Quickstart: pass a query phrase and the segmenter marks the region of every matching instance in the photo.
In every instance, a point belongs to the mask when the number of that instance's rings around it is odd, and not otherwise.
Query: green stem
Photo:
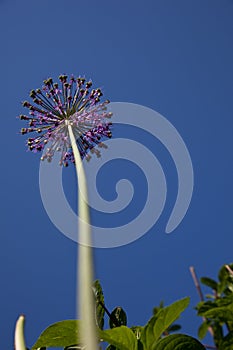
[[[78,183],[78,209],[79,213],[78,230],[79,235],[78,254],[78,265],[77,269],[78,273],[78,283],[77,287],[78,293],[78,313],[81,320],[81,327],[80,332],[81,342],[86,346],[85,350],[98,350],[98,344],[95,320],[95,307],[92,288],[93,280],[93,256],[91,244],[91,232],[90,225],[89,208],[85,198],[87,199],[87,188],[85,174],[81,158],[72,129],[72,125],[67,120],[69,135],[74,156]]]

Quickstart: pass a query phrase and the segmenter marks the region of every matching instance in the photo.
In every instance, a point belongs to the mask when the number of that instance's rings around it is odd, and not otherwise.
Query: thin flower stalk
[[[107,111],[107,105],[109,101],[100,102],[101,96],[103,95],[100,88],[90,90],[92,82],[80,77],[74,78],[72,75],[70,79],[65,75],[59,76],[60,84],[54,82],[52,78],[45,80],[42,89],[31,90],[30,96],[34,102],[23,101],[23,106],[29,109],[29,115],[20,115],[19,118],[29,124],[20,130],[22,134],[33,134],[27,141],[27,145],[29,150],[35,153],[43,151],[41,159],[51,162],[55,152],[60,152],[60,165],[66,166],[70,163],[75,164],[78,181],[78,204],[79,218],[78,227],[79,237],[78,254],[79,258],[77,270],[78,272],[78,301],[79,315],[82,320],[80,334],[85,350],[98,350],[98,341],[95,320],[95,311],[94,298],[92,289],[93,277],[93,260],[91,244],[91,237],[89,211],[88,203],[82,198],[87,198],[87,188],[85,174],[82,162],[83,157],[89,161],[93,153],[100,158],[100,150],[95,146],[107,148],[102,142],[102,138],[111,138],[111,124],[110,120],[112,113]],[[15,350],[26,350],[20,347]]]
[[[78,270],[78,287],[77,285],[78,293],[78,308],[81,321],[81,327],[80,332],[81,342],[86,346],[86,350],[98,350],[98,343],[95,320],[95,306],[92,288],[93,280],[93,258],[91,244],[91,236],[89,212],[88,204],[86,203],[85,198],[87,198],[87,187],[85,175],[81,157],[76,143],[71,124],[68,124],[68,130],[70,139],[75,161],[76,171],[78,179],[78,199],[79,221],[78,225],[79,237],[78,254],[79,258],[77,272]]]

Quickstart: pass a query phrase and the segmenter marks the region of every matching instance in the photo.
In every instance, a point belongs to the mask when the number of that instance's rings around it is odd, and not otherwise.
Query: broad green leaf
[[[154,342],[154,331],[153,331],[155,323],[157,319],[157,314],[155,314],[148,322],[145,327],[142,328],[141,333],[141,337],[140,339],[143,345],[145,350],[149,350]]]
[[[199,341],[192,337],[186,335],[180,334],[173,334],[175,335],[170,335],[165,337],[162,339],[151,348],[151,350],[205,350],[205,348]]]
[[[186,309],[189,304],[190,300],[191,299],[187,297],[178,301],[177,301],[169,306],[162,309],[158,312],[156,321],[153,328],[154,338],[155,341],[158,340],[161,335],[165,332],[172,323],[177,320],[182,312]]]
[[[53,324],[43,331],[36,342],[32,347],[32,349],[36,349],[44,347],[65,347],[79,343],[79,333],[78,335],[79,321],[77,320],[65,320]]]
[[[99,331],[99,335],[102,341],[108,342],[110,344],[116,347],[120,350],[137,350],[137,340],[132,330],[125,326],[122,326],[107,330],[101,330]]]
[[[104,296],[102,288],[100,283],[99,280],[95,280],[93,284],[93,290],[95,297],[96,302],[95,311],[96,322],[97,326],[101,329],[103,329],[104,323],[104,317],[105,311],[103,305],[104,307]]]
[[[218,283],[212,279],[207,277],[202,277],[200,280],[202,284],[203,284],[211,288],[216,291],[218,287]]]
[[[118,327],[123,325],[126,326],[127,324],[127,316],[125,311],[120,307],[116,307],[112,312],[109,319],[109,324],[110,328]]]
[[[204,321],[201,325],[198,330],[198,338],[202,340],[206,335],[207,332],[210,325],[210,322],[206,321]]]
[[[223,338],[224,339],[220,342],[219,349],[220,350],[232,350],[233,348],[233,332],[229,332],[227,336]]]
[[[149,321],[142,331],[141,336],[141,340],[146,350],[150,350],[155,341],[157,341],[161,335],[165,332],[187,307],[189,303],[190,299],[188,298],[184,298],[164,308],[159,310]]]

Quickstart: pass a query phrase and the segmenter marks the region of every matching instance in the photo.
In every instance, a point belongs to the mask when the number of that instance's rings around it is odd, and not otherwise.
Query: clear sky
[[[167,304],[186,296],[191,296],[191,305],[182,318],[183,332],[196,336],[199,321],[192,307],[199,301],[189,273],[189,266],[194,265],[199,275],[215,277],[220,266],[232,262],[232,248],[233,244],[232,215],[233,84],[233,0],[186,0],[112,1],[47,0],[34,1],[0,0],[1,72],[1,121],[2,135],[0,140],[3,153],[1,164],[1,220],[0,253],[1,288],[0,297],[0,344],[2,349],[13,348],[13,330],[16,319],[22,312],[26,317],[26,333],[28,348],[32,345],[42,330],[54,322],[75,317],[75,278],[76,244],[61,233],[54,227],[46,213],[41,200],[39,188],[39,156],[25,151],[25,138],[17,133],[24,124],[15,117],[23,112],[20,102],[27,99],[30,89],[41,87],[42,81],[49,76],[56,77],[62,73],[86,76],[94,81],[95,85],[103,87],[105,96],[114,102],[132,102],[152,108],[168,119],[180,133],[190,153],[194,169],[195,183],[192,201],[186,216],[174,232],[169,235],[165,234],[165,228],[177,195],[177,176],[174,164],[168,152],[159,141],[135,130],[130,130],[123,126],[115,128],[115,137],[128,137],[128,133],[155,153],[163,168],[168,184],[167,200],[161,217],[148,233],[134,243],[119,248],[95,249],[96,275],[101,281],[105,292],[106,304],[110,310],[119,305],[127,310],[129,325],[142,325],[151,317],[152,308],[162,300]],[[107,167],[108,174],[101,186],[103,195],[110,199],[115,197],[115,179],[127,177],[135,184],[135,205],[123,214],[131,218],[145,198],[137,193],[137,188],[145,188],[140,170],[130,163],[118,164]],[[64,189],[71,204],[75,207],[75,177],[73,167],[63,170]],[[92,220],[107,220],[104,216],[96,218]]]

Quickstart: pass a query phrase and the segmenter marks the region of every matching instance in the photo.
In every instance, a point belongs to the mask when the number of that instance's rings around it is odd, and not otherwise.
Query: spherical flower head
[[[107,105],[109,101],[100,102],[102,94],[100,88],[91,90],[92,82],[79,77],[75,79],[72,75],[69,81],[66,75],[59,76],[60,84],[54,83],[52,78],[45,80],[42,89],[33,90],[29,93],[34,103],[23,101],[23,106],[29,109],[29,115],[20,115],[19,119],[27,121],[28,127],[20,129],[22,134],[32,133],[37,135],[28,139],[27,144],[30,151],[37,152],[41,152],[49,142],[50,146],[45,151],[41,160],[51,161],[55,152],[61,152],[60,164],[66,166],[71,162],[74,163],[74,157],[68,131],[68,125],[71,125],[81,157],[89,160],[91,157],[90,153],[94,153],[99,157],[101,152],[94,146],[103,147],[107,147],[100,141],[104,138],[109,138],[112,136],[110,128],[112,123],[109,120],[112,114],[107,111]]]

